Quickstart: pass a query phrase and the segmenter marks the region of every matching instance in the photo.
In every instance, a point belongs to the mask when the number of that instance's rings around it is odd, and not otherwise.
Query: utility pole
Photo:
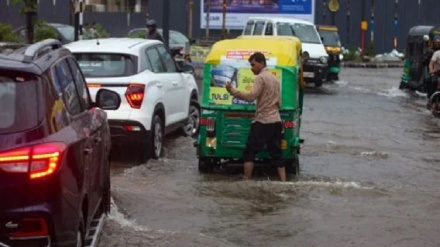
[[[350,14],[351,16],[350,7],[350,1],[352,0],[347,0],[347,28],[346,45],[349,49],[351,47],[349,47],[350,45]]]
[[[194,6],[193,0],[189,0],[189,12],[188,10],[189,14],[189,24],[188,33],[188,37],[191,41],[192,37],[193,20],[193,4]]]
[[[82,40],[83,36],[83,18],[84,4],[83,0],[78,0],[78,8],[75,12],[75,16],[74,20],[75,24],[74,26],[75,30],[75,40]]]
[[[170,4],[170,0],[163,0],[163,14],[162,12],[163,20],[163,36],[165,43],[166,47],[169,47],[169,28],[170,30],[169,23]]]
[[[205,33],[206,41],[210,40],[209,39],[209,32],[210,26],[209,28],[210,16],[210,4],[211,0],[205,0],[206,2],[206,28],[205,26],[206,35]]]
[[[222,39],[225,39],[226,37],[226,0],[223,0],[222,9],[223,16],[222,21]]]

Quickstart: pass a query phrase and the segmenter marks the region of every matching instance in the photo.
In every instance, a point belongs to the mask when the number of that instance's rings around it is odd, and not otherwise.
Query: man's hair
[[[266,65],[266,59],[263,53],[259,52],[256,52],[250,56],[248,61],[251,62],[254,60],[259,63],[263,63],[265,67]]]

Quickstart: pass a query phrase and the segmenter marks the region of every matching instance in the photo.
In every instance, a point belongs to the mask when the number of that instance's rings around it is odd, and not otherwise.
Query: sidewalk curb
[[[401,63],[392,62],[394,63],[373,62],[369,62],[365,63],[359,62],[344,62],[346,63],[342,63],[342,67],[347,68],[402,68],[404,67],[403,62]]]

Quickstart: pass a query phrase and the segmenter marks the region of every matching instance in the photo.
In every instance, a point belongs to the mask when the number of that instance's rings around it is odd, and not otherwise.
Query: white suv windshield
[[[135,72],[135,63],[131,57],[127,55],[119,54],[93,53],[75,53],[74,55],[85,77],[119,77],[132,76]]]
[[[302,42],[307,43],[313,43],[317,44],[321,43],[320,38],[316,30],[313,25],[304,24],[298,23],[293,24],[289,23],[278,23],[277,26],[277,31],[279,36],[295,36],[299,38]]]

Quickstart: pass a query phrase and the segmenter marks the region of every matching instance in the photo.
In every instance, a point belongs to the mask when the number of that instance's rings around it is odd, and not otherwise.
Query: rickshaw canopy
[[[241,36],[235,39],[225,40],[215,43],[205,61],[206,64],[211,64],[215,65],[220,64],[222,58],[227,57],[233,57],[240,59],[247,60],[252,53],[259,51],[271,58],[276,58],[276,62],[275,66],[285,66],[294,67],[298,65],[298,59],[301,53],[302,46],[301,42],[298,38],[285,36],[275,37]]]

